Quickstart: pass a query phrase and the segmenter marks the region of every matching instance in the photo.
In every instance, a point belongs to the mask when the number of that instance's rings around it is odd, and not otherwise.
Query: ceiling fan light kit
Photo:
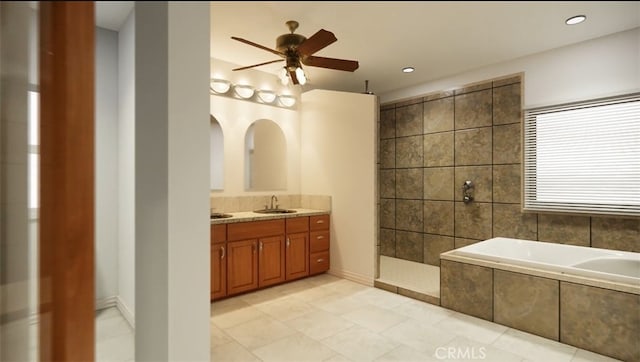
[[[301,65],[353,72],[359,67],[358,61],[314,56],[313,54],[338,40],[333,33],[327,30],[321,29],[309,38],[294,33],[299,25],[297,21],[290,20],[285,23],[289,27],[290,33],[281,35],[276,39],[276,49],[272,49],[245,39],[236,37],[231,37],[232,39],[267,51],[284,58],[239,68],[233,69],[233,71],[237,71],[251,68],[278,62],[285,61],[284,74],[279,76],[284,85],[289,80],[295,85],[299,84],[303,85],[308,81],[307,77]]]

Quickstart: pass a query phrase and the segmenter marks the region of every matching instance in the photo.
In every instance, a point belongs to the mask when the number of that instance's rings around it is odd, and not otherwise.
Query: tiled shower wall
[[[379,172],[380,219],[379,254],[439,266],[439,254],[443,252],[479,241],[499,236],[640,252],[640,219],[630,219],[521,213],[521,158],[522,80],[520,75],[486,82],[451,91],[441,92],[397,103],[382,105],[380,113]],[[474,201],[468,204],[462,203],[462,186],[465,180],[472,180]]]

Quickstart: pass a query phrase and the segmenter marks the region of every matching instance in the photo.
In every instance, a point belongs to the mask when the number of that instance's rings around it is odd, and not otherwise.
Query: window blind
[[[525,110],[524,125],[524,210],[542,211],[640,216],[640,92],[629,95]]]

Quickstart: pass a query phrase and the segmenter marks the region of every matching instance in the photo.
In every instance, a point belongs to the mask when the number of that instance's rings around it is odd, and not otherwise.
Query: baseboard
[[[135,319],[134,315],[124,302],[118,295],[116,298],[116,306],[122,315],[129,324],[131,328],[135,330]]]
[[[349,280],[365,285],[370,286],[374,286],[374,281],[372,277],[366,276],[361,274],[343,270],[329,269],[328,273],[337,277],[343,278]]]
[[[95,307],[96,311],[113,307],[115,307],[117,303],[117,297],[115,296],[111,296],[106,298],[97,299],[95,303]]]

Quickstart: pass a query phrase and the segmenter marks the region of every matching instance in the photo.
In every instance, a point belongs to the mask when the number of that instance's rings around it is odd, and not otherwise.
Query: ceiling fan
[[[306,76],[303,71],[301,64],[308,66],[354,72],[359,66],[358,61],[314,56],[313,54],[338,40],[332,32],[322,29],[317,32],[309,38],[294,33],[300,24],[296,21],[291,20],[286,22],[291,34],[284,34],[279,36],[276,40],[276,49],[272,49],[239,37],[230,37],[233,39],[241,42],[270,52],[284,58],[234,69],[232,71],[237,71],[279,62],[286,61],[286,64],[283,70],[284,74],[283,81],[286,81],[286,75],[288,75],[293,84],[306,84]]]

